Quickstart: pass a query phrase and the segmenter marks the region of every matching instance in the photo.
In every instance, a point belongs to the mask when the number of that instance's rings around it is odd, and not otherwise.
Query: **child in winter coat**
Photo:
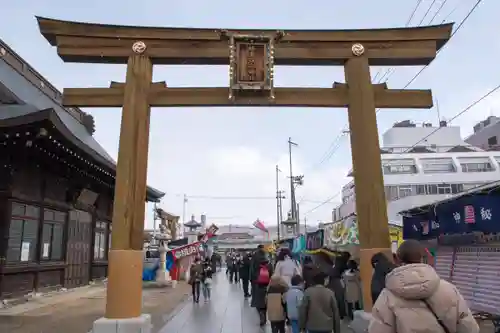
[[[287,292],[285,296],[286,307],[288,316],[291,326],[291,333],[300,333],[299,320],[299,307],[302,300],[304,294],[303,289],[303,278],[299,275],[294,275],[291,280],[291,288]]]
[[[340,319],[338,305],[333,291],[324,286],[325,280],[325,275],[321,272],[314,272],[312,279],[313,285],[306,289],[299,310],[299,326],[303,331],[310,332],[325,333],[329,332],[340,333]]]
[[[267,302],[267,312],[268,318],[271,324],[272,333],[285,333],[285,322],[286,318],[285,309],[285,294],[288,290],[288,284],[281,277],[277,276],[273,276],[269,284],[267,291],[266,304]]]

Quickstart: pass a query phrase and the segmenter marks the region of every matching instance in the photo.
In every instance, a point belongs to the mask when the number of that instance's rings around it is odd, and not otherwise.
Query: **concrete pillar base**
[[[151,316],[148,314],[144,314],[139,317],[132,318],[116,319],[101,318],[95,321],[91,333],[151,333],[152,331]]]
[[[371,313],[360,310],[354,312],[354,319],[349,325],[353,332],[358,333],[364,333],[368,332],[368,329],[371,318]]]
[[[154,279],[158,282],[167,282],[171,281],[171,278],[169,272],[165,270],[162,271],[159,269],[156,274],[156,279]]]

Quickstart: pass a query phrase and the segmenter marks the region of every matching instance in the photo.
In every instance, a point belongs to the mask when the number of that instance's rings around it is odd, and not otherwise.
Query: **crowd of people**
[[[293,257],[289,249],[280,249],[276,260],[271,260],[262,245],[255,252],[243,254],[232,253],[226,257],[226,274],[231,283],[242,283],[244,297],[251,297],[251,306],[257,310],[261,327],[269,321],[273,333],[285,333],[288,325],[292,333],[340,333],[342,320],[353,320],[354,311],[362,309],[362,286],[357,262],[346,252],[339,255],[332,261],[328,255],[316,257],[314,261],[309,257],[304,258],[302,264]],[[372,316],[368,333],[408,333],[417,332],[440,333],[479,333],[479,328],[463,297],[455,286],[439,277],[432,266],[422,263],[423,249],[418,241],[409,240],[402,243],[397,252],[392,258],[383,253],[377,253],[372,258],[373,275],[371,281],[371,295],[373,303]],[[193,290],[193,301],[198,302],[201,289],[206,301],[210,299],[210,289],[213,270],[210,266],[210,260],[203,263],[194,264],[191,269],[194,277],[190,280]]]

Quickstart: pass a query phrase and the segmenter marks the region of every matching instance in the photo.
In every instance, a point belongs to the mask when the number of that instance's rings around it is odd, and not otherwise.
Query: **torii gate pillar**
[[[358,56],[347,60],[344,67],[349,99],[348,113],[349,121],[356,199],[356,209],[358,220],[364,224],[359,226],[360,257],[360,269],[363,288],[363,305],[365,311],[370,311],[372,307],[371,300],[371,282],[372,274],[371,257],[378,252],[383,252],[389,255],[391,250],[389,231],[387,225],[388,221],[382,171],[380,167],[381,162],[375,106],[374,87],[371,82],[369,60],[361,51]],[[357,45],[363,50],[362,44]]]

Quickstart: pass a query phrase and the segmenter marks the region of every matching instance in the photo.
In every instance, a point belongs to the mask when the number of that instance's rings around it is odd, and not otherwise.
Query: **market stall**
[[[437,245],[433,250],[435,254],[435,268],[441,278],[449,280],[460,290],[472,310],[500,319],[500,280],[498,272],[500,271],[500,224],[496,221],[500,204],[500,181],[452,197],[442,201],[411,209],[400,213],[403,217],[403,227],[405,239],[414,239],[424,242],[432,241]]]
[[[359,234],[357,220],[355,214],[341,221],[325,225],[324,230],[325,246],[329,249],[336,251],[345,251],[350,253],[353,259],[359,259]],[[399,226],[390,224],[389,227],[391,246],[393,253],[395,253],[399,245],[403,240],[403,235],[402,228]]]

